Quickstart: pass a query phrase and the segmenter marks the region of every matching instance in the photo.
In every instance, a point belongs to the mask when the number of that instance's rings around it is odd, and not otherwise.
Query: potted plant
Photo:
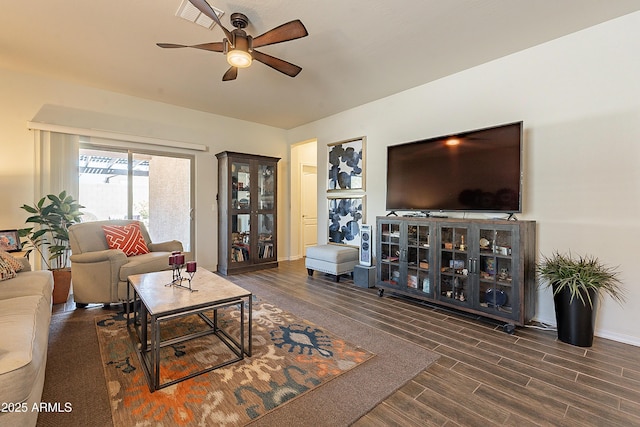
[[[40,199],[34,206],[24,205],[20,208],[32,215],[24,221],[34,226],[18,230],[20,237],[26,240],[24,247],[29,253],[33,250],[37,251],[47,268],[53,272],[54,278],[54,287],[53,300],[54,304],[65,302],[68,298],[71,281],[71,274],[69,262],[70,252],[68,230],[69,226],[79,221],[82,214],[79,209],[84,208],[70,195],[63,191],[58,195],[50,194]]]
[[[566,254],[555,251],[550,257],[542,256],[542,260],[536,266],[538,276],[546,281],[546,286],[553,289],[558,339],[564,342],[581,347],[590,347],[593,342],[595,319],[598,299],[608,295],[619,303],[624,302],[624,295],[618,275],[617,268],[608,266],[592,255],[574,256],[570,253]]]

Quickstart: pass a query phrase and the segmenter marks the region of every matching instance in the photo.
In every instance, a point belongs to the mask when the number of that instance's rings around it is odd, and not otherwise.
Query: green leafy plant
[[[547,281],[546,286],[552,287],[554,296],[566,288],[570,290],[572,300],[577,297],[584,305],[588,303],[593,308],[593,302],[587,290],[595,289],[598,295],[607,294],[618,303],[623,303],[625,299],[624,291],[621,282],[618,277],[617,267],[608,266],[599,261],[599,259],[591,255],[579,256],[574,256],[570,253],[565,254],[556,251],[549,257],[542,256],[541,262],[537,264],[536,269],[539,277]]]
[[[26,224],[34,224],[33,226],[18,230],[20,237],[26,239],[25,247],[28,251],[37,250],[48,269],[60,269],[68,266],[70,253],[69,246],[68,226],[80,221],[80,216],[84,214],[79,210],[83,207],[70,195],[63,191],[58,195],[50,194],[40,199],[34,206],[24,205],[20,208],[32,215],[25,220]]]

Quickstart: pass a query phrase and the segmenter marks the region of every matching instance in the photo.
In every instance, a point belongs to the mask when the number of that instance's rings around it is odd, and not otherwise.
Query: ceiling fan
[[[230,17],[231,22],[235,29],[230,31],[223,26],[214,10],[205,0],[189,0],[195,7],[212,20],[224,31],[225,37],[222,42],[214,42],[195,45],[184,45],[168,43],[156,43],[160,48],[194,48],[216,52],[220,52],[226,55],[227,61],[231,66],[224,74],[222,80],[227,81],[237,79],[238,68],[246,68],[255,60],[291,77],[298,75],[302,68],[286,61],[258,51],[255,48],[279,43],[308,36],[308,32],[300,20],[295,20],[281,25],[254,38],[244,31],[250,21],[243,13],[232,13]]]

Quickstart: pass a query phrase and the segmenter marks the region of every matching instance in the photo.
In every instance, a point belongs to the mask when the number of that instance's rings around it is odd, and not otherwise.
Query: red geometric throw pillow
[[[112,225],[106,226],[102,226],[108,245],[110,249],[120,249],[128,256],[134,256],[149,253],[149,250],[143,237],[138,223],[131,223],[123,226]]]

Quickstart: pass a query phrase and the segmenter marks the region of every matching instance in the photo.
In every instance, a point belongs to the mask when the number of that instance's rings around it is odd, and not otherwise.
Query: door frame
[[[304,233],[304,220],[302,219],[303,205],[303,201],[302,197],[299,197],[299,209],[300,217],[298,233],[299,235],[299,246],[302,257],[306,256]],[[311,163],[300,163],[298,174],[298,179],[300,186],[300,195],[303,191],[302,185],[304,172],[305,167],[312,167],[316,169],[316,232],[317,230],[317,217],[318,219],[317,210],[317,178],[318,174],[317,169],[317,164]],[[316,233],[316,243],[317,241],[317,231]]]

